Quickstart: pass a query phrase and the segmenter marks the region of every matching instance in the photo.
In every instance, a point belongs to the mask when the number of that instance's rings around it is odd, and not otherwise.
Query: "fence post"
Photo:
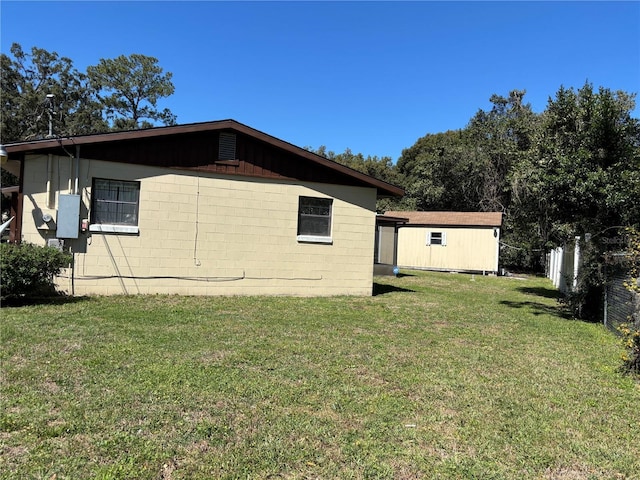
[[[604,288],[604,295],[603,318],[603,323],[605,327],[608,327],[608,292],[609,288],[608,281],[609,281],[607,265],[605,263],[604,268],[604,277],[605,281]]]
[[[557,258],[556,262],[557,262],[555,274],[555,279],[554,283],[557,288],[560,288],[562,292],[563,290],[561,287],[562,276],[563,272],[564,254],[564,247],[558,247],[557,252]]]
[[[573,290],[575,290],[577,286],[579,270],[580,254],[581,254],[580,247],[580,236],[575,236],[574,256],[573,275]]]

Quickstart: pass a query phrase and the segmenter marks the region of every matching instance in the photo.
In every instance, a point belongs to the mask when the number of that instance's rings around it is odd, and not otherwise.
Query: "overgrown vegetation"
[[[69,266],[72,260],[69,254],[51,247],[44,247],[26,243],[17,244],[3,243],[0,246],[0,289],[3,300],[24,296],[33,297],[51,296],[56,294],[54,276],[59,274],[62,269]]]
[[[635,324],[622,324],[619,328],[619,330],[622,335],[625,351],[621,356],[623,363],[623,370],[632,373],[636,375],[640,375],[640,327]]]
[[[3,308],[1,330],[0,478],[119,479],[351,478],[355,479],[443,478],[558,479],[636,479],[640,470],[640,446],[637,441],[640,395],[638,384],[618,372],[620,346],[602,325],[573,321],[557,306],[557,293],[547,280],[408,272],[396,278],[377,279],[376,297],[309,298],[263,297],[195,298],[174,296],[75,298],[63,304]]]
[[[629,323],[621,325],[619,329],[623,338],[623,343],[626,350],[622,355],[623,367],[626,371],[631,372],[640,376],[640,312],[636,312],[637,318],[629,318]],[[629,265],[629,278],[625,283],[625,287],[636,295],[640,295],[640,285],[638,279],[640,279],[640,232],[632,228],[626,230],[627,238],[626,253]]]

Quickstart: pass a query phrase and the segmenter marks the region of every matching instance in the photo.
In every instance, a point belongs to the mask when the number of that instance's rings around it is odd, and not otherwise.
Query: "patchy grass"
[[[618,373],[620,345],[603,327],[568,319],[558,307],[551,285],[541,278],[515,279],[407,271],[402,277],[378,279],[373,298],[297,298],[263,297],[208,298],[165,296],[89,298],[62,304],[2,308],[1,329],[0,478],[73,479],[349,478],[354,479],[474,478],[491,479],[638,479],[640,470],[640,389],[632,380]]]

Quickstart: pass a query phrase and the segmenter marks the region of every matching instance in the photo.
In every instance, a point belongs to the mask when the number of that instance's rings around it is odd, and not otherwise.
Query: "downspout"
[[[71,272],[71,296],[74,297],[75,295],[75,265],[76,257],[75,252],[70,252],[72,253]]]
[[[375,229],[374,250],[374,264],[379,263],[380,263],[380,250],[379,252],[381,241],[381,237],[382,233],[381,230],[380,225],[376,225]]]
[[[80,152],[80,145],[76,145],[76,149],[75,170],[75,177],[74,194],[78,195],[79,189],[79,174]]]
[[[46,198],[47,204],[47,208],[50,209],[54,208],[55,203],[52,197],[52,190],[53,168],[53,155],[50,153],[47,160],[47,177],[46,190],[47,194]]]
[[[395,222],[394,227],[393,252],[393,262],[394,268],[393,272],[396,277],[399,271],[398,262],[398,250],[399,228],[399,224]]]
[[[68,194],[72,194],[73,192],[72,187],[73,185],[72,180],[72,176],[74,157],[71,155],[69,155],[69,161],[68,182]]]
[[[80,145],[76,145],[76,149],[75,151],[76,155],[75,160],[75,171],[74,194],[78,196],[79,188],[79,175],[80,153]],[[75,296],[75,266],[76,256],[75,251],[72,250],[71,277],[71,292],[72,296]]]

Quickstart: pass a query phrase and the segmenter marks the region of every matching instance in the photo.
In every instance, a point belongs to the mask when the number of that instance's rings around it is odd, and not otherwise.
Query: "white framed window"
[[[297,239],[302,242],[325,243],[332,243],[331,233],[332,215],[332,207],[333,199],[329,198],[323,198],[299,196],[298,222]]]
[[[438,231],[430,231],[427,233],[426,244],[428,246],[436,246],[434,245],[446,246],[446,232]]]
[[[138,218],[140,190],[140,182],[98,178],[94,178],[92,183],[91,200],[90,231],[108,233],[138,233]]]

